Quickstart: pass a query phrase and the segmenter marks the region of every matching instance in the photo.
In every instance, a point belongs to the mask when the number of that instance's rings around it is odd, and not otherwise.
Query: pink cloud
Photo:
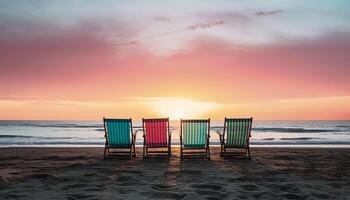
[[[347,35],[335,34],[313,40],[297,41],[292,44],[280,44],[244,47],[235,45],[227,41],[206,36],[201,37],[189,44],[188,48],[167,57],[154,55],[136,43],[132,45],[119,46],[104,35],[105,31],[98,23],[87,23],[68,30],[59,29],[41,37],[34,36],[22,38],[8,35],[0,37],[0,91],[3,96],[44,96],[48,98],[79,99],[111,99],[118,96],[181,96],[228,102],[236,101],[293,98],[316,96],[349,95],[349,60],[346,52],[350,50],[350,39]],[[137,35],[137,31],[128,28],[118,24],[113,24],[115,30],[121,27],[120,35]],[[207,26],[221,25],[217,20]],[[203,27],[199,24],[195,29]]]
[[[281,10],[274,10],[270,11],[261,11],[254,13],[258,16],[269,16],[283,13],[285,11]]]
[[[216,26],[223,25],[224,23],[224,21],[223,20],[220,20],[216,21],[211,21],[201,22],[190,25],[185,28],[188,30],[192,30],[205,29],[210,28]]]

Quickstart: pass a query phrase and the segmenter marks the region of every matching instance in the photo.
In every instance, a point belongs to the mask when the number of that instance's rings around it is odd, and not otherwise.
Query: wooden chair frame
[[[210,147],[209,143],[210,133],[210,118],[208,119],[180,119],[180,158],[182,159],[186,157],[195,156],[202,156],[204,155],[209,161],[210,159]],[[194,123],[199,121],[200,122],[207,122],[208,126],[207,125],[206,143],[204,148],[191,148],[187,148],[183,146],[183,124],[186,123]],[[205,151],[206,152],[196,151],[194,150],[202,150],[204,149]]]
[[[165,154],[168,158],[168,160],[171,156],[171,134],[170,129],[169,118],[150,118],[146,119],[142,118],[143,136],[144,140],[143,149],[143,158],[145,158],[151,156],[160,156]],[[155,121],[153,122],[160,121],[164,121],[166,120],[167,122],[167,133],[168,141],[166,146],[156,147],[154,147],[148,146],[147,141],[147,131],[145,125],[145,123]],[[150,150],[153,149],[160,149],[163,148],[167,148],[166,150],[162,151],[156,150],[158,151]]]
[[[135,144],[137,131],[133,132],[132,121],[132,119],[114,119],[108,118],[110,119],[104,118],[103,117],[103,121],[105,134],[104,136],[106,140],[105,143],[104,153],[103,158],[105,159],[110,158],[113,156],[130,156],[130,158],[131,160],[133,156],[137,158]],[[131,143],[129,147],[125,147],[121,148],[117,147],[110,147],[108,141],[108,131],[106,125],[106,121],[109,120],[128,120],[130,124]],[[127,150],[130,149],[129,151],[124,151]],[[111,151],[114,150],[116,151]]]
[[[223,132],[217,131],[218,134],[220,138],[220,144],[221,148],[220,153],[220,157],[231,156],[241,156],[244,158],[252,159],[251,158],[251,156],[249,144],[249,140],[251,136],[251,133],[253,118],[233,118],[238,120],[242,119],[247,120],[245,119],[250,119],[251,121],[248,132],[247,143],[246,147],[228,147],[227,148],[225,139],[227,132],[227,122],[229,118],[226,118],[225,116],[224,127]],[[243,152],[230,152],[229,149],[233,150],[234,149],[243,150]]]

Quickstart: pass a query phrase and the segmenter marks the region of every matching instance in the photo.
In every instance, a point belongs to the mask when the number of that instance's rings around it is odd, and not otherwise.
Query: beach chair
[[[210,132],[209,134],[210,128],[210,119],[200,120],[185,120],[181,119],[180,122],[180,153],[181,159],[188,156],[204,156],[208,159],[210,159],[210,151],[209,144]]]
[[[109,158],[112,156],[130,156],[131,159],[133,155],[136,157],[135,145],[136,137],[136,132],[133,132],[132,127],[132,119],[109,119],[103,118],[105,134],[106,141],[105,145],[104,154],[104,159]]]
[[[143,158],[147,157],[151,155],[160,155],[165,154],[169,159],[171,156],[171,134],[169,124],[169,118],[154,118],[152,119],[142,119],[143,127],[144,146],[143,147]]]
[[[224,127],[223,132],[217,131],[220,137],[221,149],[220,153],[220,157],[229,156],[242,156],[243,158],[247,158],[251,159],[249,144],[249,139],[251,136],[251,130],[253,118],[225,118]]]

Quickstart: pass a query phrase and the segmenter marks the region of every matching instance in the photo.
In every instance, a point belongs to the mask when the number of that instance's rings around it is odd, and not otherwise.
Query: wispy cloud
[[[153,17],[153,20],[160,22],[170,22],[173,20],[171,18],[163,16],[157,16]]]
[[[273,10],[271,11],[260,11],[255,13],[255,15],[260,16],[269,16],[283,13],[285,11],[281,10]]]
[[[224,23],[224,21],[223,20],[219,20],[217,21],[209,21],[196,23],[186,27],[187,30],[194,30],[205,29],[210,28],[216,26],[223,25]]]
[[[183,28],[176,29],[163,32],[156,33],[148,35],[142,37],[137,40],[133,40],[117,43],[114,45],[119,46],[125,46],[139,44],[139,40],[149,39],[166,36],[175,34],[180,32],[189,31],[194,31],[212,28],[217,26],[224,25],[225,21],[223,20],[216,20],[214,21],[206,21],[195,23],[194,23]]]
[[[115,46],[119,47],[120,46],[124,46],[135,45],[139,43],[138,41],[128,41],[124,42],[116,43]]]

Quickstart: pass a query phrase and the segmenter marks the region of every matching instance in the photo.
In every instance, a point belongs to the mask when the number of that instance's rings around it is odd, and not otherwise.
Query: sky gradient
[[[195,117],[209,117],[213,118],[252,116],[257,119],[350,119],[350,46],[350,1],[204,1],[133,1],[103,1],[81,0],[69,1],[14,0],[0,2],[0,119],[100,119],[104,116],[132,118],[168,116],[173,119]]]

